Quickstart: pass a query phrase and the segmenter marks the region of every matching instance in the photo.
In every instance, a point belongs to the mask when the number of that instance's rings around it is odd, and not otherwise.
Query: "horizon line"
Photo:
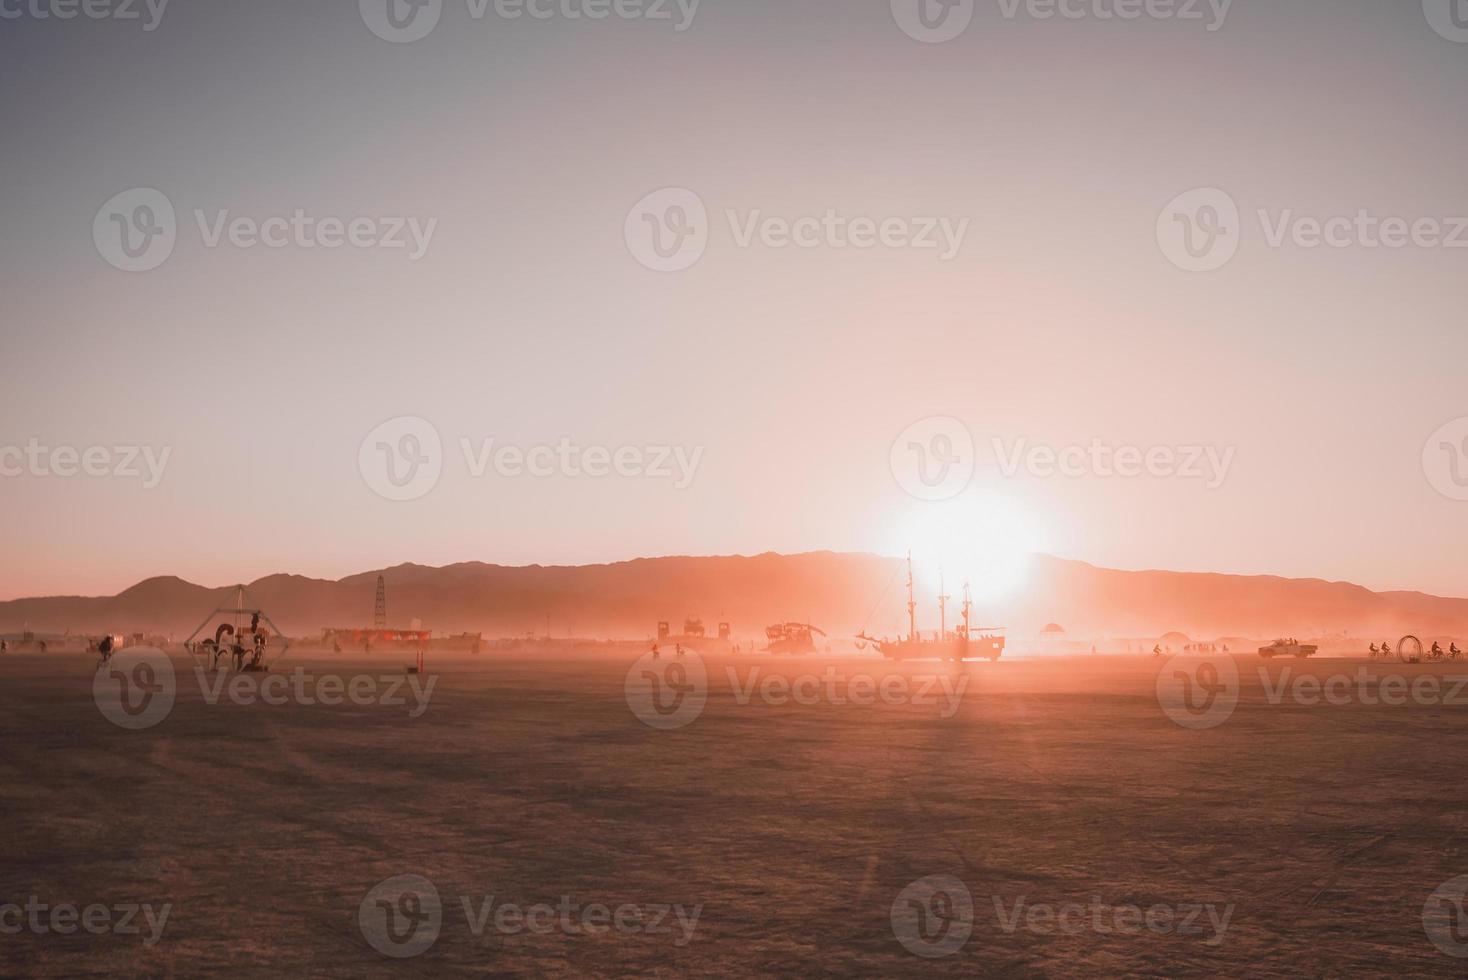
[[[511,564],[471,559],[433,565],[409,560],[386,566],[349,573],[336,578],[325,578],[284,571],[270,573],[247,582],[235,581],[215,586],[200,584],[171,573],[162,573],[144,577],[111,594],[84,595],[79,593],[55,593],[47,595],[23,595],[0,599],[0,605],[22,602],[67,599],[113,599],[150,582],[169,580],[213,592],[239,587],[251,587],[272,578],[290,578],[336,585],[356,577],[384,574],[408,567],[439,571],[464,566],[510,569],[581,569],[604,568],[650,561],[695,560],[753,560],[763,558],[799,558],[820,555],[902,561],[904,555],[888,555],[870,551],[839,551],[831,549],[813,549],[788,553],[772,550],[748,553],[696,555],[688,554],[646,555],[608,561],[577,563],[532,563]],[[1417,595],[1434,599],[1468,599],[1464,596],[1441,595],[1410,588],[1374,589],[1353,581],[1315,576],[1291,576],[1268,572],[1237,572],[1159,568],[1123,568],[1042,552],[1028,552],[1026,557],[1064,562],[1098,570],[1130,574],[1155,574],[1270,579],[1291,582],[1314,582],[1358,588],[1374,595]]]

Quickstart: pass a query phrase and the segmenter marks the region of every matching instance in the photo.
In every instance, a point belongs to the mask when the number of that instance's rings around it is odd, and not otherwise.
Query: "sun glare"
[[[950,502],[917,504],[904,516],[896,533],[894,553],[912,552],[917,590],[936,595],[941,574],[947,594],[958,598],[967,582],[974,601],[982,606],[1008,598],[1022,589],[1027,581],[1033,554],[1046,549],[1042,526],[1021,502],[995,494],[970,494]]]

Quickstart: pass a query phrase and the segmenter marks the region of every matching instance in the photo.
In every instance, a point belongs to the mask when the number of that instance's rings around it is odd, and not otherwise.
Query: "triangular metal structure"
[[[288,652],[290,644],[288,639],[253,599],[244,584],[233,586],[233,605],[224,605],[212,610],[183,644],[197,665],[211,669],[217,667],[221,656],[220,642],[225,634],[232,636],[236,644],[242,645],[243,635],[261,623],[268,627],[271,635],[279,641],[279,648],[272,651],[268,659],[263,653],[257,658],[253,657],[246,670],[266,670]],[[229,622],[217,626],[213,635],[203,640],[197,639],[220,617],[229,617]]]

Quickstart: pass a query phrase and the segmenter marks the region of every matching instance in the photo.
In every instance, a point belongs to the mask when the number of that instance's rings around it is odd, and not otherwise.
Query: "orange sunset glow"
[[[0,0],[0,268],[0,814],[0,976],[1011,977],[1459,977],[1468,954],[1468,861],[1458,843],[1468,664],[1468,335],[1461,327],[1468,244],[1468,0],[841,0],[250,0]]]

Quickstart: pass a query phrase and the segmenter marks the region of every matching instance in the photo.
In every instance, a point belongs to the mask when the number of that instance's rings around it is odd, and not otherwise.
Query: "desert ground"
[[[94,701],[92,658],[10,654],[0,662],[0,795],[4,826],[0,902],[103,907],[170,906],[161,931],[91,933],[25,925],[0,937],[0,974],[37,976],[716,975],[1240,976],[1461,975],[1464,961],[1442,953],[1424,929],[1423,906],[1438,886],[1468,871],[1468,710],[1451,682],[1468,664],[1382,665],[1347,659],[1269,663],[1241,655],[1238,706],[1215,728],[1177,725],[1160,706],[1155,658],[1006,659],[996,663],[890,665],[873,657],[709,657],[707,704],[682,728],[653,728],[634,713],[625,686],[636,652],[606,655],[433,659],[419,683],[434,682],[427,702],[385,703],[266,703],[201,691],[188,656],[176,655],[177,699],[163,721],[140,731],[114,725]],[[442,904],[432,943],[411,958],[386,957],[372,945],[358,915],[378,883],[408,874],[430,881]],[[899,939],[893,905],[911,884],[934,875],[958,879],[971,895],[971,935],[944,956],[917,955]],[[1348,675],[1382,676],[1435,677],[1440,696],[1396,705],[1271,699],[1282,677]],[[488,906],[636,906],[621,928],[581,929],[575,916],[534,930],[475,916]],[[274,673],[402,679],[406,658],[294,654],[273,665]],[[1033,908],[1085,907],[1062,928]],[[1114,915],[1130,906],[1157,911],[1153,928]],[[794,700],[772,676],[800,683]],[[869,698],[865,678],[889,691]]]

